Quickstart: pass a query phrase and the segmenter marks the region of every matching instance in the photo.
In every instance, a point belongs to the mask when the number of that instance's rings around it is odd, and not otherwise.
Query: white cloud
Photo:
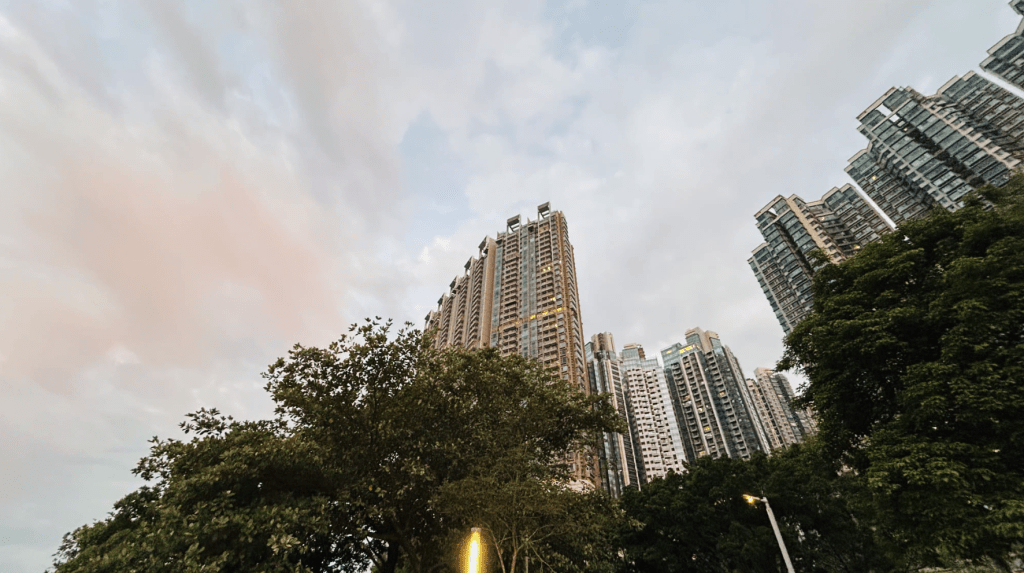
[[[0,550],[0,570],[40,569],[45,563],[24,564],[43,545],[55,551],[61,533],[102,515],[133,480],[127,472],[152,434],[171,435],[184,412],[211,405],[242,415],[270,414],[259,371],[296,342],[324,344],[360,316],[360,292],[380,288],[386,269],[357,273],[379,265],[379,254],[368,248],[399,226],[384,206],[400,200],[401,167],[395,146],[403,126],[402,101],[392,105],[381,94],[394,93],[383,59],[335,27],[307,30],[316,12],[282,22],[227,18],[225,34],[242,36],[265,24],[250,57],[271,49],[276,69],[258,61],[248,70],[224,70],[230,59],[190,14],[170,5],[152,5],[155,17],[137,24],[164,29],[138,51],[101,54],[104,42],[131,44],[132,32],[116,28],[123,14],[106,14],[112,38],[89,37],[99,31],[78,29],[68,36],[52,35],[40,22],[50,19],[58,32],[100,15],[84,3],[45,13],[50,7],[26,7],[3,22],[0,76],[0,173],[3,179],[0,254],[0,351],[7,358],[0,367],[1,467],[0,521],[7,524],[35,503],[43,521],[34,550],[13,543]],[[330,16],[372,39],[359,8]],[[86,37],[101,48],[77,52],[66,45]],[[81,498],[72,502],[52,494],[58,491],[76,492]],[[280,42],[272,47],[256,46],[268,36]],[[124,475],[111,489],[108,474]],[[103,465],[100,473],[81,465]]]
[[[751,215],[775,194],[815,196],[844,181],[845,160],[863,145],[852,118],[891,84],[934,83],[973,66],[1017,21],[1001,0],[972,4],[971,25],[950,17],[960,4],[945,0],[919,11],[913,2],[800,2],[787,4],[634,2],[577,2],[562,10],[542,2],[232,2],[214,5],[163,2],[117,5],[83,2],[16,4],[0,19],[0,180],[0,433],[0,523],[30,523],[25,535],[0,524],[0,570],[42,569],[64,531],[103,515],[114,499],[136,485],[127,472],[151,434],[171,435],[182,414],[202,404],[253,417],[270,411],[257,373],[295,342],[324,343],[360,317],[378,315],[420,321],[487,234],[493,236],[511,214],[534,216],[536,205],[547,201],[567,213],[576,254],[585,329],[644,344],[653,355],[695,325],[719,332],[748,370],[775,362],[782,334],[745,261],[759,240]],[[404,238],[417,213],[417,181],[407,178],[398,146],[411,123],[426,114],[439,127],[466,181],[431,212],[441,230],[416,245]],[[449,208],[463,196],[466,209]]]

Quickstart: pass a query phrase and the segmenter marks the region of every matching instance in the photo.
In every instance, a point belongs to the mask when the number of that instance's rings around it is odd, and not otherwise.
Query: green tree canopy
[[[820,435],[832,458],[843,461],[868,481],[876,507],[880,537],[919,564],[1003,560],[1020,549],[1024,533],[1024,370],[1024,176],[1018,175],[1003,188],[985,187],[968,196],[964,207],[953,213],[937,208],[925,218],[907,222],[848,261],[824,266],[814,278],[814,312],[794,329],[786,341],[786,353],[777,368],[799,367],[810,380],[803,399],[818,414]]]
[[[350,534],[342,507],[331,495],[333,488],[326,450],[273,422],[235,422],[214,411],[201,410],[182,424],[185,433],[194,435],[190,442],[154,439],[150,455],[140,461],[134,472],[151,483],[117,502],[108,519],[80,528],[66,536],[55,567],[61,573],[221,571],[359,571],[369,564],[359,539]]]
[[[457,542],[486,511],[496,511],[493,501],[478,510],[452,498],[452,491],[470,491],[485,475],[497,480],[497,488],[514,489],[516,480],[528,488],[549,487],[548,498],[561,500],[570,473],[568,453],[592,442],[598,432],[618,429],[618,420],[606,397],[579,394],[535,361],[516,356],[502,357],[495,350],[438,352],[420,332],[407,329],[394,333],[389,324],[368,321],[326,348],[295,347],[264,374],[278,413],[275,420],[239,423],[207,410],[192,415],[183,426],[192,441],[158,440],[134,472],[150,483],[117,503],[109,518],[69,533],[55,565],[58,572],[153,571],[356,571],[373,564],[381,573],[447,571],[456,565]]]
[[[698,572],[703,573],[781,573],[786,570],[764,506],[747,504],[742,495],[749,494],[769,499],[797,572],[843,572],[856,573],[898,571],[900,566],[888,559],[859,520],[865,516],[859,512],[859,483],[850,476],[837,471],[836,465],[826,462],[817,443],[810,442],[774,452],[770,458],[759,452],[749,460],[704,457],[688,465],[686,474],[673,474],[644,486],[640,491],[630,490],[622,498],[628,524],[620,537],[625,554],[625,571],[641,573]]]
[[[530,569],[535,572],[552,571],[561,573],[611,571],[617,559],[614,550],[614,534],[621,516],[618,506],[604,491],[577,491],[566,486],[565,480],[557,478],[552,470],[516,460],[528,454],[529,445],[518,445],[499,463],[486,468],[480,468],[467,478],[445,484],[440,491],[437,504],[446,515],[481,528],[490,554],[490,570],[502,573],[515,573],[523,570],[528,559]]]

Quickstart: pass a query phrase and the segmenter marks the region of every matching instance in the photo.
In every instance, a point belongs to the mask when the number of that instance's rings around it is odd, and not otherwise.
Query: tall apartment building
[[[984,70],[994,74],[1011,84],[1024,90],[1024,19],[1013,33],[1008,35],[987,51],[989,55],[979,66]],[[1012,0],[1008,3],[1019,14],[1024,15],[1024,0]]]
[[[664,477],[671,471],[678,473],[685,471],[686,455],[680,431],[673,407],[671,395],[664,370],[656,358],[647,359],[643,347],[638,344],[626,344],[621,353],[623,376],[626,382],[628,402],[635,455],[640,462],[639,478],[641,483],[646,483],[654,479]]]
[[[769,451],[767,440],[758,412],[747,387],[738,361],[729,348],[723,344],[716,333],[695,328],[686,331],[686,345],[677,343],[661,352],[687,457],[692,460],[707,455],[718,457],[749,458],[754,451]]]
[[[870,205],[850,184],[838,188],[833,188],[816,201],[808,203],[795,194],[787,198],[779,196],[755,214],[756,225],[766,241],[755,249],[748,262],[784,331],[788,334],[812,309],[811,279],[816,268],[808,254],[815,249],[823,253],[832,261],[839,262],[855,254],[860,247],[893,230],[877,210]]]
[[[809,435],[814,433],[813,417],[805,410],[793,408],[792,403],[796,396],[788,380],[784,375],[765,368],[755,368],[754,378],[746,380],[747,387],[761,417],[762,425],[765,431],[768,443],[772,449],[782,448],[793,444],[800,443]]]
[[[892,88],[859,115],[859,130],[869,141],[869,146],[852,157],[846,171],[891,220],[897,223],[920,216],[933,206],[954,210],[962,206],[962,197],[974,188],[984,184],[1003,185],[1024,157],[1021,141],[1024,119],[1022,99],[971,71],[961,78],[955,77],[941,87],[934,96],[924,96],[909,87]]]
[[[505,230],[494,239],[486,238],[480,243],[477,256],[469,259],[465,265],[465,272],[450,283],[448,292],[438,300],[438,308],[427,315],[425,330],[434,332],[434,343],[438,348],[459,347],[470,349],[488,347],[496,348],[502,355],[516,354],[536,358],[581,392],[589,393],[583,333],[573,249],[570,242],[567,221],[561,212],[551,210],[548,202],[538,206],[537,220],[523,222],[518,214],[508,219]],[[590,460],[590,453],[580,452],[571,463],[579,481],[599,484],[596,459]]]
[[[440,348],[455,346],[466,348],[496,347],[503,355],[516,354],[537,358],[582,392],[589,392],[574,256],[565,216],[545,203],[538,207],[538,219],[524,224],[518,215],[508,219],[506,229],[494,239],[486,238],[480,243],[478,256],[467,260],[464,274],[452,280],[449,292],[438,299],[438,308],[426,316],[426,330],[435,330],[435,344]]]
[[[494,296],[497,280],[495,266],[497,242],[487,236],[479,245],[478,256],[470,258],[465,265],[465,273],[453,279],[449,286],[449,291],[438,300],[438,309],[427,314],[425,330],[433,330],[435,346],[439,348],[458,347],[469,349],[483,348],[490,345]]]
[[[585,345],[589,379],[594,392],[609,393],[612,397],[613,406],[628,429],[634,425],[630,409],[627,405],[629,400],[622,368],[622,360],[615,351],[612,333],[602,333],[591,336],[591,341]],[[614,497],[620,497],[625,487],[639,488],[641,467],[636,455],[636,449],[633,439],[634,434],[628,430],[624,433],[605,433],[602,438],[599,454],[599,469],[601,484],[608,493]]]

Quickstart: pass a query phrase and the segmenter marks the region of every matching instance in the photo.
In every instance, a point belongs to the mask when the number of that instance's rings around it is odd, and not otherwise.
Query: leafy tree
[[[152,483],[118,501],[108,519],[80,528],[66,536],[55,566],[60,573],[220,571],[358,571],[368,562],[356,539],[345,532],[343,510],[331,496],[331,480],[323,448],[288,433],[276,422],[234,422],[215,411],[200,410],[182,424],[185,433],[195,435],[190,442],[154,439],[151,454],[140,462],[134,472]]]
[[[536,361],[517,356],[501,357],[494,348],[471,352],[436,352],[417,331],[403,330],[389,344],[387,328],[368,323],[354,332],[364,343],[353,344],[346,338],[327,349],[295,348],[288,359],[278,361],[267,373],[268,387],[279,406],[277,413],[333,452],[350,510],[369,540],[385,543],[388,553],[375,559],[384,573],[402,558],[410,572],[426,572],[451,562],[453,547],[443,542],[451,531],[467,531],[473,524],[468,515],[442,511],[436,496],[442,486],[478,475],[481,468],[497,468],[509,463],[518,464],[504,472],[534,477],[544,476],[559,480],[567,479],[566,452],[593,441],[596,432],[617,428],[617,417],[604,396],[587,396],[573,390]],[[512,458],[507,454],[514,449],[525,455]]]
[[[797,539],[791,549],[794,565],[799,571],[842,572],[849,573],[895,571],[905,570],[907,566],[903,559],[893,559],[885,546],[877,543],[869,526],[875,520],[863,479],[826,459],[820,442],[813,438],[806,442],[773,452],[760,469],[756,488],[769,498],[778,521],[785,527],[791,527]]]
[[[880,541],[919,564],[983,563],[990,560],[1005,567],[1008,556],[1020,552],[1024,529],[1024,367],[1024,176],[1018,175],[1002,188],[985,187],[970,195],[957,213],[937,208],[924,219],[907,222],[848,261],[825,265],[814,278],[814,312],[791,332],[779,368],[801,367],[810,381],[803,400],[819,415],[820,434],[830,456],[848,465],[866,480],[872,496]]]
[[[779,552],[766,517],[748,507],[741,495],[751,492],[756,480],[753,464],[727,458],[715,459],[707,457],[689,465],[685,474],[670,473],[666,478],[653,481],[638,492],[634,490],[627,491],[623,498],[623,505],[632,525],[622,536],[628,571],[645,572],[730,572],[742,569],[751,572],[776,571],[775,562]]]
[[[493,554],[492,568],[503,573],[515,573],[523,570],[527,563],[535,571],[552,571],[567,572],[612,570],[616,559],[613,542],[613,534],[621,513],[614,501],[602,491],[579,492],[571,488],[564,476],[558,478],[548,466],[534,466],[514,460],[525,455],[530,446],[524,445],[509,453],[508,458],[467,478],[442,486],[437,501],[443,512],[481,528],[486,542]]]
[[[158,441],[134,471],[151,483],[120,501],[108,519],[77,530],[68,536],[55,564],[58,572],[145,571],[363,571],[371,562],[380,573],[443,571],[455,565],[456,540],[475,525],[476,512],[463,504],[459,511],[448,510],[442,488],[479,478],[486,469],[502,483],[516,475],[550,484],[565,483],[567,452],[593,440],[596,433],[617,428],[617,417],[605,397],[580,395],[534,360],[500,356],[494,350],[437,352],[419,331],[405,329],[392,333],[391,324],[368,321],[326,348],[294,347],[288,356],[271,365],[264,377],[277,407],[275,420],[239,423],[205,410],[191,416],[184,430],[195,435],[191,442]]]
[[[672,474],[625,495],[622,502],[630,525],[623,530],[621,540],[626,558],[625,570],[633,572],[731,572],[776,573],[785,571],[778,544],[763,505],[751,506],[742,499],[745,493],[769,499],[795,568],[803,572],[875,572],[900,570],[896,564],[887,560],[867,529],[860,525],[857,514],[857,485],[822,458],[818,444],[810,443],[775,452],[770,458],[758,452],[749,460],[704,457],[689,465],[685,474]]]

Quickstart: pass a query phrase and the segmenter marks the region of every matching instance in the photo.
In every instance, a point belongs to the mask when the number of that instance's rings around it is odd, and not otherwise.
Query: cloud
[[[935,40],[923,32],[935,26],[930,13],[912,10],[910,5],[875,1],[824,6],[810,3],[760,7],[738,2],[717,3],[714,8],[658,2],[642,4],[638,19],[623,43],[571,32],[586,5],[525,25],[518,21],[505,28],[518,42],[493,31],[477,48],[457,57],[455,68],[467,70],[457,92],[477,98],[468,102],[454,97],[463,113],[454,120],[427,103],[472,167],[465,191],[474,216],[447,238],[465,248],[445,261],[430,257],[433,267],[446,264],[452,271],[436,280],[439,295],[483,234],[495,235],[506,217],[519,213],[532,216],[534,206],[547,200],[567,213],[576,254],[586,331],[612,330],[620,340],[638,340],[656,351],[680,339],[687,328],[698,326],[719,331],[751,371],[756,366],[772,366],[781,353],[782,332],[745,261],[760,240],[751,216],[774,195],[797,193],[811,200],[845,181],[846,159],[865,144],[854,128],[856,114],[891,85],[915,80],[925,68],[940,76],[974,65],[975,57],[960,33],[959,60],[936,64],[928,55]],[[494,37],[520,55],[535,47],[526,66],[501,51]],[[952,4],[934,6],[943,14]]]
[[[101,515],[135,483],[126,472],[151,434],[172,435],[181,414],[204,404],[249,417],[270,411],[257,373],[295,342],[323,344],[360,317],[378,315],[420,322],[486,234],[493,237],[510,215],[534,216],[536,205],[548,201],[567,215],[577,263],[585,332],[612,331],[620,341],[641,342],[652,356],[694,326],[718,331],[748,369],[771,365],[780,354],[782,333],[745,262],[759,238],[751,216],[776,193],[814,198],[845,181],[845,160],[863,145],[852,118],[891,85],[936,82],[972,67],[1017,21],[1001,0],[978,4],[967,26],[951,0],[913,11],[911,3],[867,2],[758,4],[730,0],[709,4],[627,0],[559,5],[538,0],[446,3],[241,0],[215,4],[81,2],[4,4],[0,22],[0,367],[0,530],[0,570],[39,570],[64,532]]]
[[[148,435],[170,435],[183,414],[200,406],[215,406],[246,417],[270,414],[258,373],[296,342],[325,344],[380,300],[400,298],[407,285],[387,283],[381,248],[402,222],[387,206],[401,201],[402,164],[396,145],[416,108],[399,98],[401,79],[376,48],[375,16],[362,7],[309,3],[303,6],[242,3],[206,14],[165,2],[113,9],[86,2],[63,6],[20,6],[0,18],[0,173],[3,180],[0,234],[0,430],[7,438],[0,446],[0,523],[25,525],[25,512],[33,513],[34,545],[0,526],[0,570],[40,569],[40,547],[54,551],[61,533],[100,516],[136,481],[126,472],[145,451]],[[237,44],[218,44],[217,28]]]
[[[126,344],[145,362],[160,365],[197,365],[224,351],[223,344],[254,329],[297,337],[337,316],[327,276],[333,271],[324,219],[280,158],[258,148],[224,120],[168,87],[156,118],[147,123],[128,110],[115,117],[91,105],[87,95],[62,78],[52,64],[26,40],[8,47],[22,56],[18,66],[24,71],[5,92],[0,120],[10,161],[4,174],[15,195],[5,221],[20,232],[19,243],[8,263],[3,314],[7,323],[23,327],[0,332],[0,345],[8,357],[5,374],[33,378],[53,389],[113,344]]]

